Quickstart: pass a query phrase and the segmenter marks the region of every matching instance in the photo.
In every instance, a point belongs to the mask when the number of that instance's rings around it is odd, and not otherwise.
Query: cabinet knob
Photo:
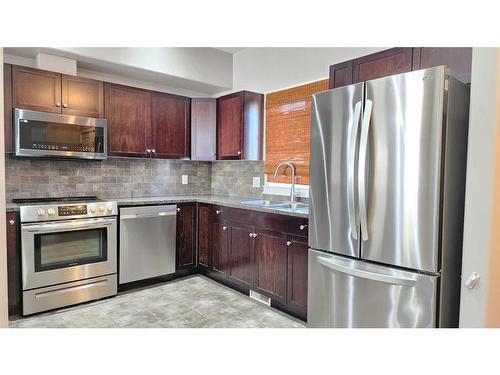
[[[10,225],[14,225],[15,223],[15,221],[14,220],[10,220],[9,223]]]
[[[63,108],[67,108],[69,106],[65,103],[62,104]]]
[[[60,107],[61,105],[61,103],[60,102],[56,102],[56,107]]]
[[[301,230],[305,230],[307,227],[307,225],[300,225],[299,228]]]
[[[216,156],[216,153],[214,152],[213,151],[212,156]]]
[[[219,215],[221,212],[221,210],[216,210],[216,214]]]
[[[228,229],[228,227],[227,226],[223,226],[222,228],[224,231]]]
[[[153,153],[156,153],[156,150],[155,149],[151,149],[152,154]]]
[[[238,151],[237,154],[240,155],[241,155],[241,151]]]
[[[181,208],[177,208],[177,212],[181,212]]]
[[[257,236],[257,234],[255,233],[249,233],[249,237],[252,238],[256,238]]]
[[[293,242],[294,241],[287,241],[286,244],[287,247],[291,246]]]

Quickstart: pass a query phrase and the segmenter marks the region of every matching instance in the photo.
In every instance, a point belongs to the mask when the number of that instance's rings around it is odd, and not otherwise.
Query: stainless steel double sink
[[[240,203],[245,205],[254,206],[265,207],[283,211],[294,212],[308,214],[308,205],[304,203],[296,202],[288,202],[268,200],[259,199],[255,200],[240,201]]]

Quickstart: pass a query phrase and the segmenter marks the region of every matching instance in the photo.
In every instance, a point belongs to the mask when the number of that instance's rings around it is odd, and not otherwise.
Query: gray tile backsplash
[[[212,194],[217,195],[222,195],[232,197],[248,197],[250,198],[262,196],[264,180],[264,161],[212,161],[211,190]],[[252,185],[252,177],[260,177],[260,187],[255,189]]]
[[[132,197],[189,194],[211,194],[211,162],[204,162],[180,160],[122,158],[110,158],[102,162],[94,161],[33,160],[6,158],[6,193],[8,201],[17,198],[24,198],[87,195],[96,195],[100,197]],[[182,185],[180,177],[184,174],[188,174],[188,185]]]

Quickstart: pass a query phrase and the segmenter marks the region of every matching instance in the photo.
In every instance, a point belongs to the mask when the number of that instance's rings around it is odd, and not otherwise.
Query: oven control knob
[[[40,216],[44,216],[45,214],[45,210],[41,209],[38,209],[37,211],[37,215]]]
[[[97,208],[93,207],[91,209],[90,207],[90,211],[92,214],[96,213],[96,209]]]
[[[102,214],[105,210],[105,207],[101,206],[100,208],[99,206],[99,210]]]
[[[54,209],[50,208],[47,210],[47,214],[51,216],[55,214],[56,213]]]
[[[113,209],[110,207],[107,208],[107,213],[112,213]]]

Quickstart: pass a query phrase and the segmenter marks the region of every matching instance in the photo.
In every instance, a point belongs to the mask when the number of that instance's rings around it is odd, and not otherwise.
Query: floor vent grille
[[[269,307],[271,306],[271,300],[269,297],[265,296],[264,295],[253,290],[250,290],[249,297],[254,300],[265,305]]]

